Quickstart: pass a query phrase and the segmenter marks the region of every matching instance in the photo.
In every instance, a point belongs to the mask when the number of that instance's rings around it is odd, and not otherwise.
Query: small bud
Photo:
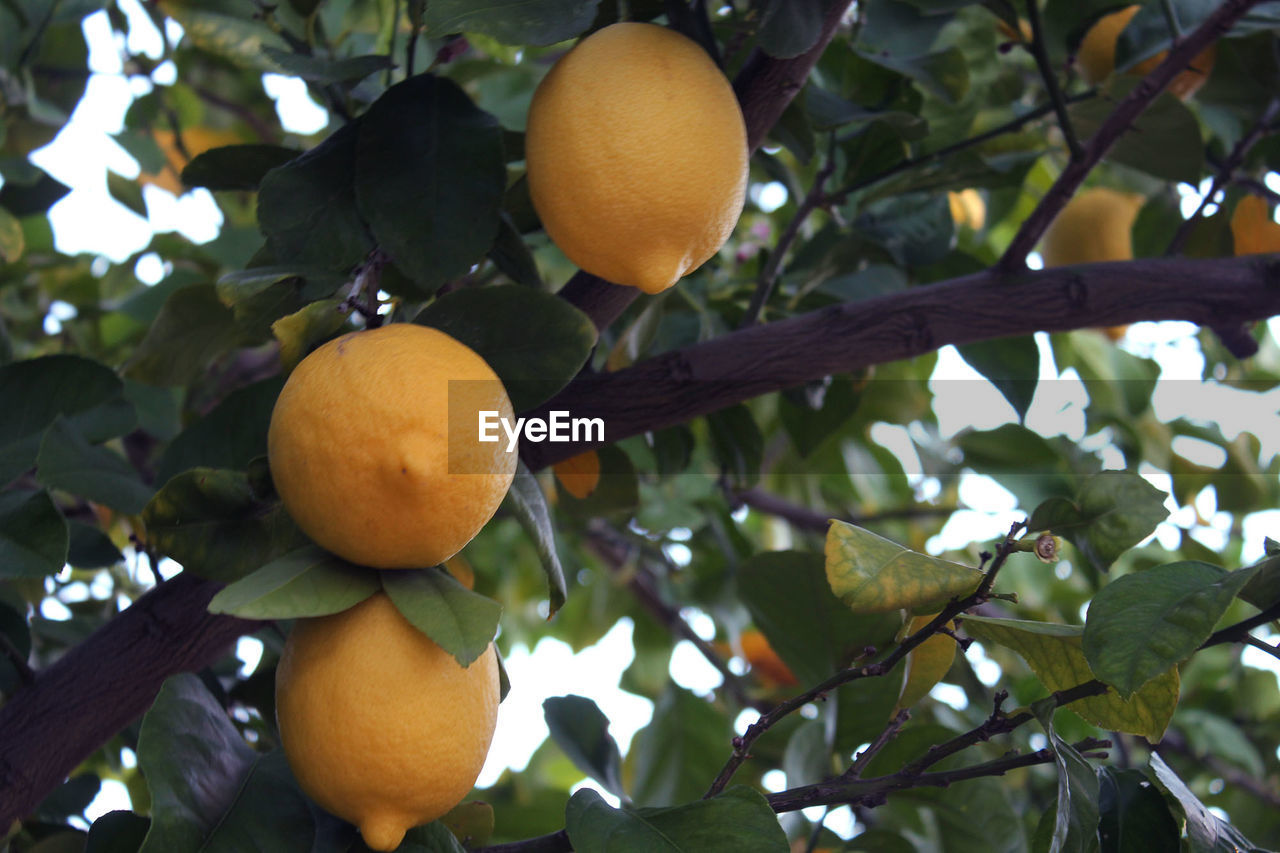
[[[1045,563],[1054,563],[1059,560],[1062,543],[1060,538],[1047,531],[1034,537],[1028,536],[1017,541],[1014,546],[1014,551],[1034,553],[1039,560]]]

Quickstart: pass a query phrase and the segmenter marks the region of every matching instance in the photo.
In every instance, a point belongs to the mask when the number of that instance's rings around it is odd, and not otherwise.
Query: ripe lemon
[[[1105,188],[1092,188],[1080,192],[1067,203],[1044,233],[1041,253],[1046,267],[1132,259],[1131,229],[1143,201],[1142,197]]]
[[[495,512],[512,482],[517,459],[501,442],[479,443],[479,412],[496,411],[499,417],[512,418],[511,404],[503,385],[485,361],[472,350],[439,330],[411,324],[394,324],[374,330],[351,333],[330,341],[307,356],[291,374],[276,403],[268,432],[268,456],[275,487],[292,519],[318,544],[352,562],[378,568],[426,567],[441,563],[464,547]]]
[[[748,154],[745,125],[731,85],[701,47],[676,32],[648,23],[619,23],[604,28],[584,39],[556,63],[535,91],[529,112],[525,144],[529,189],[535,207],[549,236],[575,265],[606,280],[657,294],[713,256],[729,237],[742,210],[746,191]]]
[[[1133,5],[1119,11],[1103,16],[1091,27],[1082,40],[1077,55],[1083,77],[1089,85],[1098,85],[1111,75],[1115,66],[1115,56],[1118,38],[1123,30],[1140,9],[1140,5]],[[1168,91],[1184,101],[1190,98],[1206,81],[1216,59],[1216,44],[1212,44],[1193,59],[1189,66],[1175,77],[1168,86]],[[1131,67],[1127,73],[1144,77],[1165,59],[1168,51],[1162,51]]]
[[[1274,253],[1280,252],[1280,225],[1273,220],[1270,207],[1265,200],[1253,195],[1247,195],[1238,202],[1230,220],[1230,227],[1233,237],[1234,251],[1237,256],[1253,254]]]
[[[411,625],[383,592],[378,593],[345,612],[297,622],[288,638],[276,672],[277,721],[285,754],[301,788],[323,808],[359,826],[366,845],[378,851],[394,851],[409,828],[437,819],[458,804],[472,788],[484,762],[493,735],[500,696],[496,654],[492,645],[464,670],[451,655]]]
[[[798,682],[791,670],[772,647],[763,633],[755,629],[750,629],[741,633],[740,640],[743,655],[762,684],[769,687],[795,686]]]

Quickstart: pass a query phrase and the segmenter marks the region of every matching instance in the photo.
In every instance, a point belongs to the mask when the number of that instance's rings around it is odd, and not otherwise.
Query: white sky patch
[[[276,109],[283,128],[287,131],[304,135],[316,134],[329,124],[329,112],[314,101],[309,94],[305,81],[299,78],[267,73],[262,76],[263,88],[267,95],[276,101]]]
[[[698,695],[706,695],[718,687],[723,683],[723,675],[713,667],[691,642],[681,641],[675,645],[669,667],[670,678],[677,685]]]
[[[789,194],[784,184],[776,181],[753,184],[749,190],[749,195],[754,204],[764,213],[770,213],[781,207],[787,202]]]

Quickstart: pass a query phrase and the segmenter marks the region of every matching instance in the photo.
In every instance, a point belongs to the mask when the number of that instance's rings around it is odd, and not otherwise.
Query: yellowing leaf
[[[310,351],[313,346],[339,329],[346,320],[346,315],[340,311],[341,300],[329,299],[311,303],[298,311],[280,318],[271,324],[272,333],[280,343],[280,360],[285,373],[290,372]]]
[[[962,625],[968,635],[984,643],[1005,646],[1020,655],[1045,687],[1054,692],[1065,690],[1095,679],[1082,649],[1083,627],[1016,620],[966,616]],[[1110,688],[1106,693],[1074,702],[1069,707],[1086,720],[1103,729],[1141,735],[1154,743],[1161,738],[1178,703],[1181,678],[1176,667],[1171,668],[1149,681],[1126,701]]]
[[[915,552],[866,530],[844,522],[833,521],[828,530],[825,549],[827,578],[834,593],[855,613],[879,613],[905,608],[918,613],[936,611],[952,599],[968,595],[976,589],[985,574],[977,569]]]
[[[600,463],[598,453],[594,450],[587,451],[554,464],[553,469],[555,476],[566,491],[579,500],[589,497],[598,487],[600,476]]]
[[[938,633],[930,637],[908,654],[906,661],[906,676],[902,691],[895,710],[910,707],[926,696],[933,687],[946,675],[954,660],[957,644],[953,638],[943,633]],[[937,614],[915,617],[908,625],[905,634],[909,636],[927,626]],[[953,622],[949,627],[955,627]]]

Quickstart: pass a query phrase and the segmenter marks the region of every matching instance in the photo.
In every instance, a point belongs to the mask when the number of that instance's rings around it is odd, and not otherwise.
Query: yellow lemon
[[[1093,188],[1077,193],[1059,213],[1044,234],[1041,252],[1046,267],[1132,259],[1131,227],[1143,202],[1143,197],[1106,188]]]
[[[553,464],[554,475],[567,492],[579,500],[584,500],[596,491],[600,478],[600,461],[596,451],[590,450]]]
[[[1269,204],[1263,199],[1253,195],[1247,195],[1239,201],[1232,215],[1230,226],[1233,237],[1234,251],[1237,256],[1253,254],[1274,253],[1280,252],[1280,225],[1274,221]]]
[[[535,207],[549,236],[568,258],[584,270],[612,282],[657,294],[713,256],[729,237],[742,210],[746,191],[748,154],[745,125],[731,85],[701,47],[679,33],[648,23],[619,23],[601,29],[580,42],[555,64],[536,90],[529,111],[525,145],[529,189]]]
[[[351,333],[330,341],[307,356],[291,374],[274,407],[268,434],[268,457],[275,487],[292,519],[318,544],[352,562],[378,568],[426,567],[442,563],[463,548],[495,512],[512,482],[517,459],[502,442],[480,443],[478,421],[484,411],[511,420],[513,411],[506,391],[488,364],[470,348],[438,330],[411,324],[394,324],[374,330]]]
[[[484,762],[493,735],[499,699],[499,678],[493,645],[466,668],[402,617],[385,593],[380,592],[345,612],[297,622],[287,640],[276,673],[277,720],[286,757],[301,788],[323,808],[358,825],[366,845],[378,851],[395,850],[408,829],[440,817],[460,802],[472,788]]]
[[[1091,27],[1082,40],[1077,55],[1083,78],[1090,85],[1098,85],[1111,75],[1115,66],[1115,56],[1118,38],[1123,30],[1140,9],[1140,5],[1133,5],[1119,11],[1103,16]],[[1212,44],[1193,59],[1189,66],[1175,77],[1168,86],[1168,91],[1183,100],[1190,98],[1206,81],[1216,59],[1216,44]],[[1168,51],[1162,51],[1129,68],[1128,73],[1144,77],[1165,59]]]
[[[954,223],[959,226],[965,226],[974,230],[981,230],[985,224],[986,206],[981,194],[975,189],[968,188],[957,192],[953,191],[948,192],[949,206]]]
[[[743,655],[762,684],[768,687],[778,687],[793,686],[798,683],[794,674],[773,648],[763,633],[755,628],[742,632],[740,639]]]

